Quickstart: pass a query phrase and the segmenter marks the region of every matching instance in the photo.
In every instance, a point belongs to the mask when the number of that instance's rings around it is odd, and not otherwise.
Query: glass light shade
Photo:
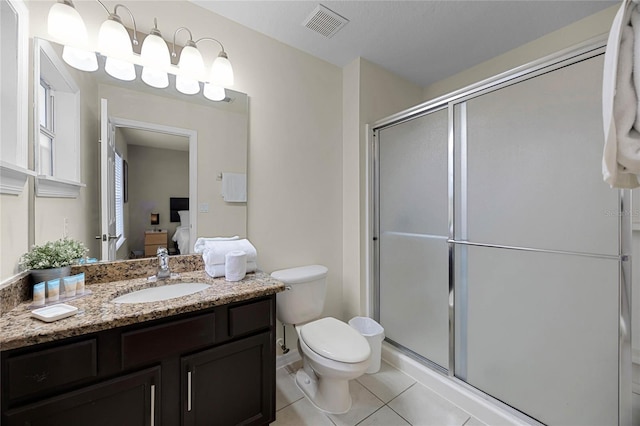
[[[157,69],[151,68],[148,66],[144,66],[142,72],[141,77],[144,82],[150,86],[157,88],[164,88],[168,87],[169,83],[168,74],[165,72]]]
[[[62,57],[65,62],[75,68],[84,71],[92,72],[98,70],[98,65],[96,53],[70,46],[64,45]]]
[[[233,86],[234,82],[234,76],[232,67],[230,62],[227,57],[219,56],[214,60],[211,70],[210,82],[214,85],[224,87],[228,87]]]
[[[168,76],[166,72],[154,67],[164,68],[170,66],[170,56],[167,44],[160,36],[153,34],[148,34],[144,40],[141,49],[141,58],[144,64],[141,79],[147,84],[153,87],[160,88],[166,88],[169,83]]]
[[[198,93],[200,90],[199,79],[203,79],[204,69],[204,63],[201,55],[197,48],[192,46],[187,45],[182,49],[178,66],[181,70],[182,74],[176,76],[176,89],[182,93],[190,95]]]
[[[200,86],[198,80],[187,77],[180,75],[176,75],[176,89],[180,92],[184,94],[190,95],[197,94],[200,90]]]
[[[208,99],[214,101],[223,101],[226,97],[225,89],[223,87],[217,86],[211,83],[206,83],[204,86],[203,95]]]
[[[195,47],[187,45],[181,50],[178,66],[181,70],[189,75],[194,78],[199,79],[203,79],[204,75],[204,62],[199,50]]]
[[[99,31],[98,42],[99,50],[102,55],[122,59],[132,55],[133,51],[130,37],[124,26],[120,23],[112,19],[108,19],[102,23]]]
[[[130,81],[135,80],[136,76],[134,64],[126,61],[111,57],[107,57],[105,64],[105,70],[108,74],[117,79],[125,81]]]
[[[153,34],[148,34],[144,40],[141,49],[141,58],[145,66],[148,65],[165,67],[170,65],[170,55],[168,47],[165,41],[160,36]]]
[[[48,20],[48,31],[50,35],[65,45],[68,44],[85,46],[88,42],[88,39],[86,27],[80,15],[74,7],[70,5],[62,3],[56,3],[49,9]]]

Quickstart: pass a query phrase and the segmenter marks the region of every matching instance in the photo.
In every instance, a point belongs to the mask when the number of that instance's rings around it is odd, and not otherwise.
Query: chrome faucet
[[[169,259],[168,250],[163,247],[158,247],[157,252],[158,261],[157,278],[159,279],[170,278],[171,274],[169,267]]]

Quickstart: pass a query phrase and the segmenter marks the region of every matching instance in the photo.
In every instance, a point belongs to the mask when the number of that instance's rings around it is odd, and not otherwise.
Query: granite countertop
[[[31,316],[31,300],[23,302],[0,316],[0,351],[8,350],[95,332],[199,310],[277,293],[284,290],[284,285],[263,272],[250,273],[240,282],[228,282],[223,278],[211,278],[203,270],[190,272],[181,272],[177,278],[153,282],[141,278],[93,284],[86,287],[93,294],[67,302],[68,305],[79,307],[80,314],[50,323],[43,322]],[[112,298],[134,291],[149,287],[180,282],[201,282],[211,284],[211,287],[192,295],[151,303],[116,304],[111,302]]]

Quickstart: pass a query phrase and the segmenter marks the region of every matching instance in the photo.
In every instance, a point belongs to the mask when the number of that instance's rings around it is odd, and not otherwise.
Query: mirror
[[[143,256],[166,238],[167,246],[172,250],[180,224],[190,230],[190,248],[197,236],[239,235],[246,236],[246,202],[225,202],[221,195],[223,185],[222,176],[228,173],[247,175],[248,95],[227,89],[226,100],[218,102],[209,101],[201,94],[185,95],[175,90],[174,80],[166,89],[151,88],[140,80],[141,69],[137,68],[137,79],[130,82],[116,80],[104,72],[104,58],[99,56],[99,70],[95,72],[81,72],[61,61],[62,46],[46,40],[34,38],[34,57],[31,95],[35,104],[31,139],[37,173],[48,177],[39,176],[36,181],[40,187],[34,200],[35,244],[67,236],[83,241],[90,250],[89,257],[101,258],[101,241],[94,239],[103,234],[101,221],[111,219],[102,214],[100,195],[101,180],[106,179],[115,189],[120,226],[123,237],[117,238],[115,259]],[[66,136],[58,142],[48,142],[40,115],[48,98],[43,87],[53,87],[53,83],[43,70],[50,66],[49,62],[60,65],[63,75],[72,80],[79,92],[77,107],[64,104],[52,108],[56,132]],[[116,167],[111,168],[114,172],[101,174],[99,141],[101,132],[101,99],[106,99],[106,109],[114,141]],[[171,208],[171,199],[182,199],[182,204],[174,204],[183,212],[185,204],[190,213],[181,220]],[[48,187],[73,186],[81,183],[75,197]],[[72,143],[65,147],[71,133],[79,135],[77,150]],[[70,177],[77,157],[79,182]],[[159,224],[151,225],[151,213],[159,214]],[[165,230],[167,236],[147,233],[154,230]]]

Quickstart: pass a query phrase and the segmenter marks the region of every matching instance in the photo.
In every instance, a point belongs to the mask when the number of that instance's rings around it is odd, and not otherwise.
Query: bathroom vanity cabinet
[[[204,425],[267,424],[275,420],[275,294],[190,313],[32,346],[2,352],[2,425],[66,425],[141,425]]]

